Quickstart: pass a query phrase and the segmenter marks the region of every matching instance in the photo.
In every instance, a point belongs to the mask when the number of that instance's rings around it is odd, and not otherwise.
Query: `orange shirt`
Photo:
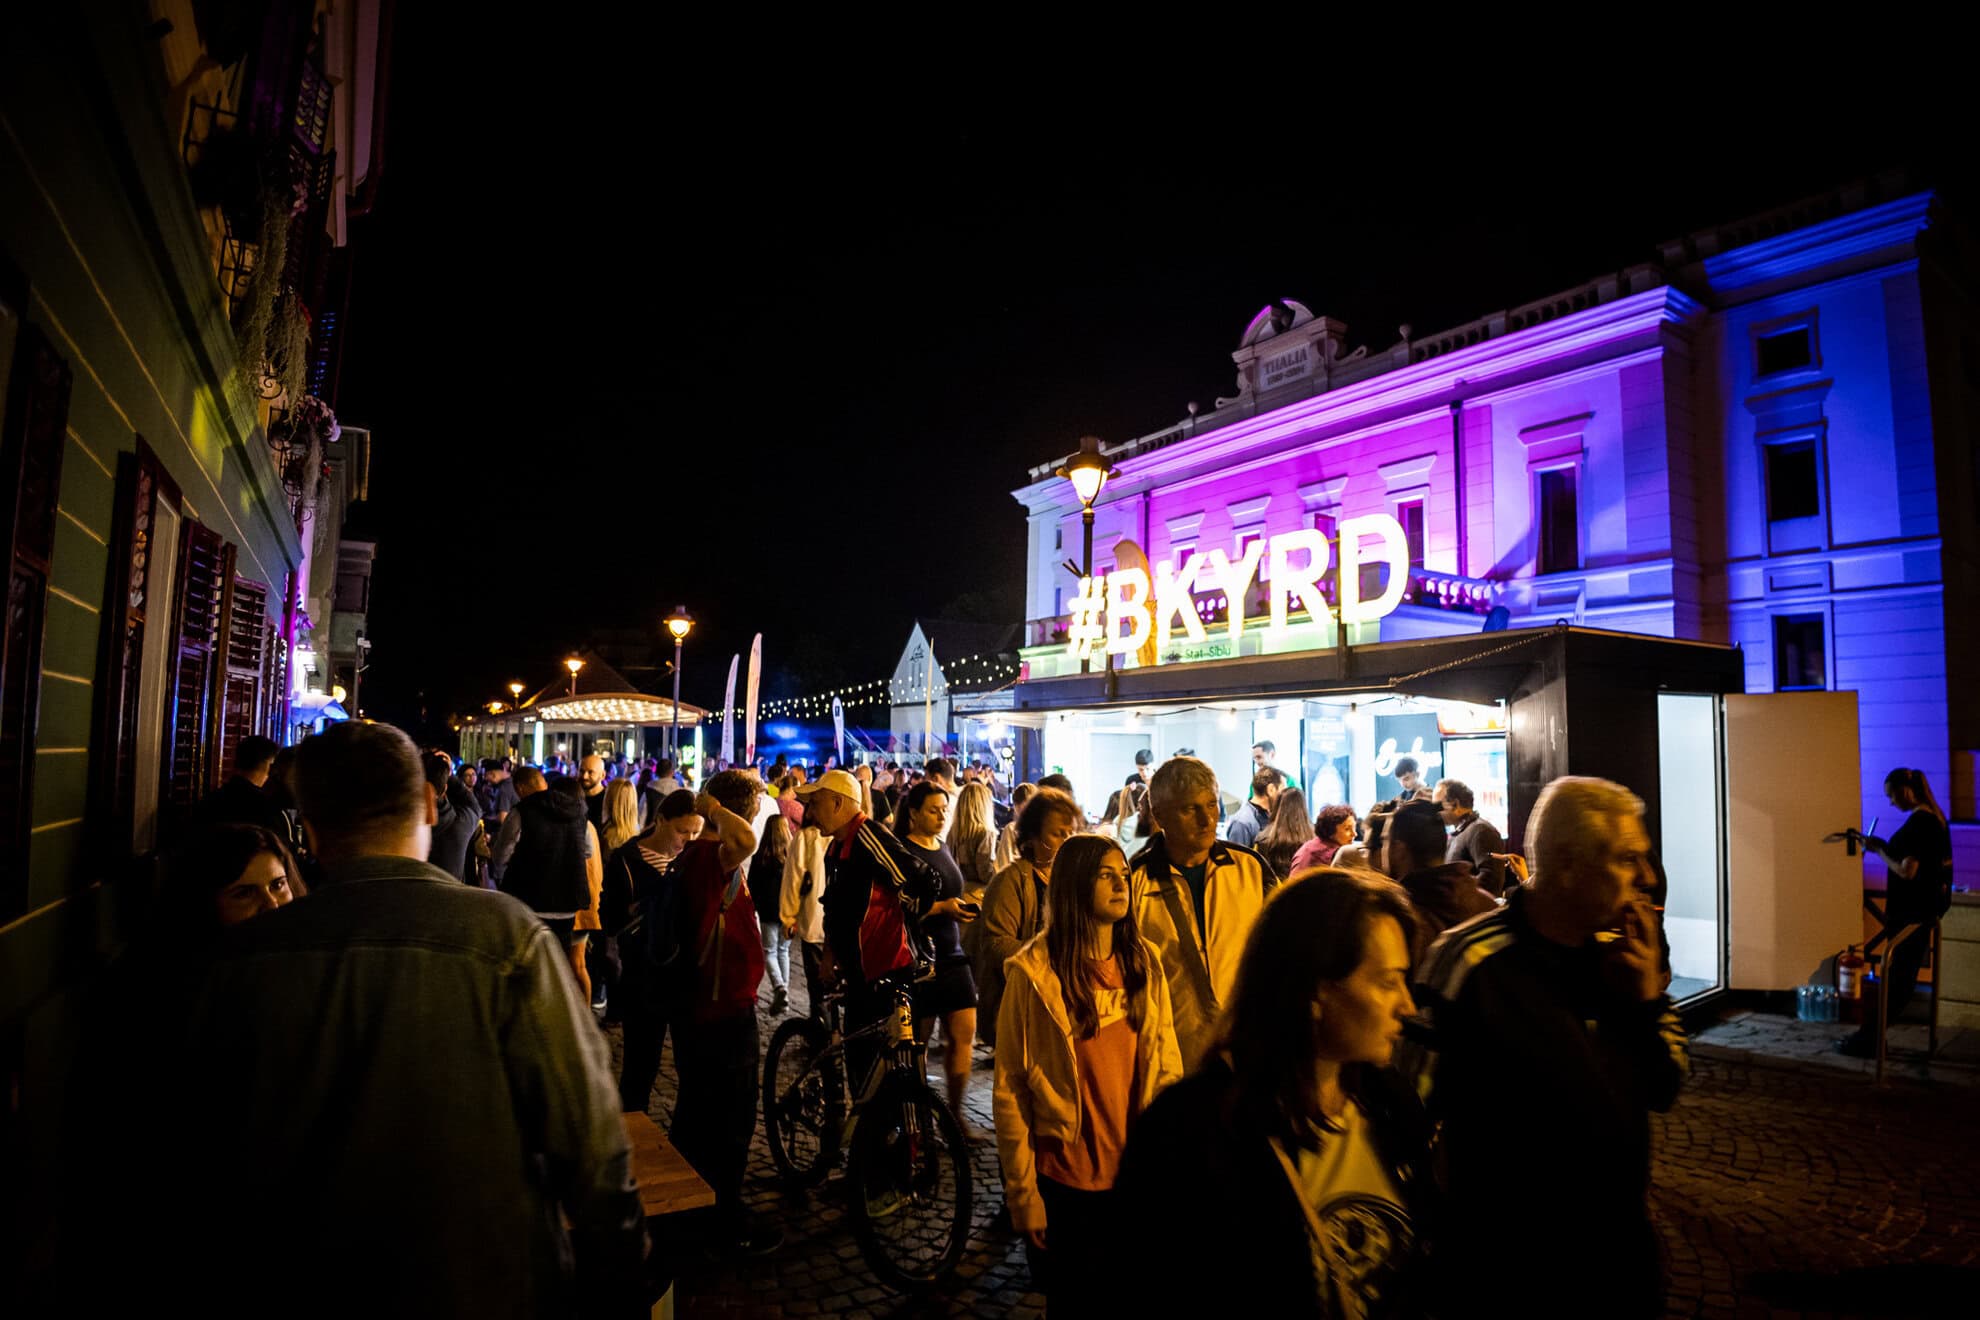
[[[1073,1039],[1081,1112],[1079,1132],[1073,1143],[1040,1141],[1038,1152],[1038,1174],[1079,1190],[1103,1191],[1113,1186],[1130,1123],[1135,1116],[1135,1086],[1138,1034],[1127,1015],[1126,993],[1117,959],[1087,961],[1096,978],[1095,995],[1099,1028],[1091,1039]]]

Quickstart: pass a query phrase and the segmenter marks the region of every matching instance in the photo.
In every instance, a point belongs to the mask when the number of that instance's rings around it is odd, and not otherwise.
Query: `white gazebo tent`
[[[461,729],[462,756],[469,759],[510,756],[521,762],[540,764],[555,754],[572,760],[595,751],[609,759],[620,754],[634,760],[664,753],[666,733],[673,727],[676,707],[670,698],[642,692],[609,665],[592,655],[579,655],[586,663],[574,678],[569,673],[552,681],[514,707],[495,714],[473,716]],[[702,708],[683,702],[678,710],[684,745],[706,716]]]

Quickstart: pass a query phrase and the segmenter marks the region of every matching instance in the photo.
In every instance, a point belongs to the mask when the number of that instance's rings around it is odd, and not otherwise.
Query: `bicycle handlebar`
[[[876,993],[911,994],[913,986],[934,976],[936,968],[933,962],[918,960],[909,966],[886,973],[862,983],[864,989]],[[842,974],[835,985],[822,994],[821,1001],[828,1003],[835,1002],[843,1004],[852,990]]]

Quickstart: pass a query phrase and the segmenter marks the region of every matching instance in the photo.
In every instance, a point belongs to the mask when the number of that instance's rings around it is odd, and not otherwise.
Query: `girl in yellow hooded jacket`
[[[1049,889],[1046,927],[1005,963],[1006,989],[999,1013],[994,1112],[1006,1197],[1014,1227],[1025,1234],[1034,1280],[1064,1314],[1091,1314],[1102,1299],[1119,1216],[1111,1191],[1129,1125],[1162,1088],[1180,1079],[1182,1072],[1166,981],[1133,922],[1126,856],[1112,839],[1087,834],[1070,840],[1058,852]]]

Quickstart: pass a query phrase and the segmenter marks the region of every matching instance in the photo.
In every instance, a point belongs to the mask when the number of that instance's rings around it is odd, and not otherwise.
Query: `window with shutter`
[[[263,697],[263,708],[259,732],[280,744],[286,745],[288,740],[286,721],[288,681],[288,649],[280,628],[270,627],[267,631],[265,646]]]
[[[171,652],[163,756],[163,802],[184,808],[196,801],[207,785],[215,679],[216,645],[219,636],[227,548],[218,535],[189,518],[184,523],[180,548],[175,623],[175,644]]]
[[[161,500],[177,504],[177,487],[140,435],[135,452],[119,455],[110,563],[104,608],[91,769],[91,835],[106,847],[137,846],[133,823],[141,724],[140,706],[144,675],[145,631],[152,590],[152,561],[157,545]],[[168,616],[157,614],[161,627]]]
[[[43,630],[71,381],[68,365],[33,325],[21,323],[7,383],[4,428],[0,433],[0,543],[10,547],[4,616],[0,616],[0,921],[25,910],[36,729],[39,707]]]
[[[227,583],[224,598],[225,641],[218,668],[218,746],[209,768],[209,783],[216,788],[233,768],[235,752],[241,739],[259,731],[262,708],[263,668],[269,627],[266,615],[267,586],[234,575],[232,547],[229,547]]]

